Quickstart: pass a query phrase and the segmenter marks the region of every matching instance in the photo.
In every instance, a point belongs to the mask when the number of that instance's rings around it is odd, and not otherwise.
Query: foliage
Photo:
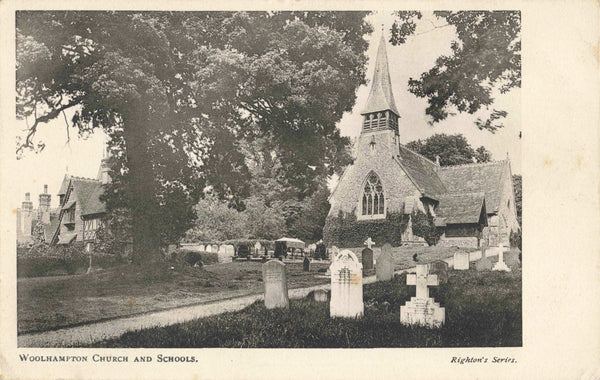
[[[206,242],[219,241],[237,238],[248,237],[248,232],[246,226],[246,215],[228,206],[227,202],[219,200],[214,194],[207,194],[195,207],[197,218],[192,229],[188,230],[185,237],[185,241],[196,242]]]
[[[322,188],[309,197],[304,199],[301,209],[297,216],[293,219],[287,221],[288,227],[288,234],[299,239],[310,243],[320,241],[323,237],[323,230],[330,207],[329,200],[330,192],[326,186],[322,186]]]
[[[286,222],[280,210],[275,207],[269,207],[260,196],[253,196],[245,201],[246,207],[244,212],[246,223],[247,236],[259,239],[273,240],[281,237],[286,233],[285,222]]]
[[[434,220],[433,216],[428,213],[426,214],[419,210],[415,210],[411,215],[412,227],[412,231],[414,235],[424,238],[428,245],[431,246],[438,244],[439,239],[443,233],[443,230],[435,227]]]
[[[510,234],[509,238],[510,243],[510,247],[517,248],[522,251],[522,234],[521,230],[517,231],[511,231]]]
[[[409,79],[409,90],[418,97],[427,98],[429,105],[425,112],[431,116],[433,124],[445,119],[455,110],[472,114],[483,108],[488,109],[494,103],[493,92],[506,93],[513,88],[521,86],[521,43],[520,38],[521,18],[520,11],[435,11],[434,15],[438,21],[445,21],[445,24],[425,23],[430,31],[449,26],[454,27],[457,39],[451,43],[452,55],[441,55],[430,70],[421,74],[420,79]],[[391,29],[391,44],[398,45],[404,43],[409,35],[414,35],[417,29],[417,20],[423,17],[422,12],[406,11],[395,12],[396,19]],[[480,129],[495,132],[498,128],[502,128],[501,119],[508,115],[505,111],[493,109],[488,120],[477,119],[476,125]]]
[[[408,222],[408,218],[402,213],[388,213],[385,219],[372,221],[358,221],[355,213],[344,213],[340,211],[337,216],[332,216],[328,217],[323,233],[323,239],[326,245],[335,245],[341,248],[362,247],[365,240],[370,237],[379,244],[389,243],[393,246],[399,246],[401,243],[401,235],[406,229]]]
[[[243,210],[240,200],[247,196],[250,177],[242,147],[244,143],[261,137],[271,142],[271,151],[281,166],[279,177],[289,186],[308,196],[314,179],[340,169],[348,140],[340,136],[335,124],[355,104],[357,87],[365,83],[366,43],[364,36],[372,31],[364,19],[366,12],[35,12],[17,12],[17,118],[32,118],[25,136],[18,143],[17,154],[26,149],[42,150],[43,143],[34,141],[38,128],[49,121],[65,116],[64,111],[75,111],[71,124],[84,136],[101,127],[110,137],[112,183],[106,187],[105,198],[109,210],[123,208],[131,212],[134,258],[139,264],[148,255],[157,255],[164,240],[175,241],[191,227],[195,218],[194,208],[206,186],[211,186],[218,196]]]
[[[437,156],[439,156],[440,166],[447,166],[472,163],[474,158],[478,162],[489,162],[491,159],[491,154],[486,148],[482,146],[474,150],[470,145],[465,137],[461,134],[450,135],[442,134],[435,134],[424,140],[420,140],[412,141],[406,144],[407,148],[422,155],[435,162]]]
[[[515,207],[518,222],[520,227],[522,227],[522,176],[515,173],[512,177],[513,183]]]
[[[174,261],[180,264],[184,264],[191,266],[197,265],[201,267],[204,265],[213,264],[218,262],[218,254],[214,252],[196,251],[185,249],[180,249],[175,251],[172,257]]]
[[[45,236],[44,226],[39,220],[35,222],[32,231],[32,243],[30,247],[28,247],[27,252],[28,255],[38,256],[45,255],[49,252],[50,249],[49,242],[47,242]]]
[[[118,338],[102,342],[93,347],[197,347],[278,347],[282,348],[435,347],[516,347],[522,346],[522,305],[520,273],[482,272],[472,270],[460,273],[450,272],[448,283],[430,289],[432,296],[446,308],[446,323],[439,329],[401,325],[400,320],[400,307],[414,295],[415,289],[406,285],[406,275],[397,276],[393,281],[364,285],[365,314],[362,319],[329,318],[329,303],[317,303],[307,298],[300,300],[291,300],[289,310],[280,309],[266,310],[260,301],[238,312],[229,312],[176,325],[146,329],[127,333]]]

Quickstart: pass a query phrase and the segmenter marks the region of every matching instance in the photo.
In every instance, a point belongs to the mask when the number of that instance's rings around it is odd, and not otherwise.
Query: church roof
[[[487,163],[471,164],[441,167],[438,171],[438,175],[450,193],[484,192],[486,201],[487,213],[493,213],[498,212],[499,208],[501,193],[503,187],[501,182],[503,178],[503,173],[508,167],[508,161],[504,160]]]
[[[438,166],[421,155],[410,150],[402,145],[399,145],[399,153],[398,162],[413,182],[420,192],[426,196],[437,200],[440,195],[445,193],[448,191],[438,176],[437,172]]]
[[[393,111],[396,115],[400,115],[396,107],[390,79],[386,49],[386,41],[382,32],[377,54],[373,79],[370,92],[367,100],[366,105],[361,114],[365,114],[375,112],[389,110]]]
[[[480,219],[482,208],[485,208],[485,194],[482,192],[478,192],[474,193],[450,193],[439,196],[439,205],[436,213],[439,218],[443,218],[445,224],[477,223]]]

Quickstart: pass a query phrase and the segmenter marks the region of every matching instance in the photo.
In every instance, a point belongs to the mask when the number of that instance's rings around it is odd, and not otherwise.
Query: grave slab
[[[454,270],[468,270],[469,268],[469,254],[466,252],[456,252],[454,255]]]
[[[378,257],[375,266],[376,273],[376,277],[377,281],[389,281],[393,279],[394,273],[394,264],[392,254],[392,246],[388,243],[383,245],[381,254]]]
[[[271,260],[262,265],[262,269],[264,288],[264,301],[266,309],[283,308],[289,308],[289,303],[285,264],[278,260]]]

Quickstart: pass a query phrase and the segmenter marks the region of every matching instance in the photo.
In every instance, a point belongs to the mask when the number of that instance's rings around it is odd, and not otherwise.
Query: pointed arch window
[[[378,176],[372,171],[368,176],[363,189],[363,195],[361,201],[361,206],[362,216],[368,217],[371,216],[383,216],[385,213],[385,198],[381,182]]]

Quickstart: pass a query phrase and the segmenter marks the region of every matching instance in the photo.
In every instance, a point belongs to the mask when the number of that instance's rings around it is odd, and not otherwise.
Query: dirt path
[[[71,347],[76,345],[89,344],[106,339],[118,337],[128,331],[160,326],[165,326],[184,322],[195,319],[243,309],[254,302],[263,298],[262,293],[191,306],[182,307],[130,317],[44,332],[22,335],[18,336],[18,347]],[[305,297],[313,290],[330,288],[330,284],[324,284],[305,288],[291,289],[288,294],[291,300]],[[376,276],[363,277],[363,285],[376,282]],[[474,261],[481,257],[481,251],[470,254],[470,261]],[[396,271],[396,274],[414,271],[414,267]],[[447,258],[447,262],[452,260]]]
[[[71,347],[77,345],[87,344],[106,339],[120,336],[128,331],[160,326],[165,326],[222,313],[240,310],[263,298],[263,294],[257,294],[191,306],[183,307],[113,320],[51,331],[22,335],[18,336],[18,347]],[[308,295],[311,291],[319,289],[329,289],[330,283],[306,288],[294,289],[289,290],[289,298],[294,299],[302,298]],[[363,283],[367,284],[375,282],[375,275],[363,278]]]

